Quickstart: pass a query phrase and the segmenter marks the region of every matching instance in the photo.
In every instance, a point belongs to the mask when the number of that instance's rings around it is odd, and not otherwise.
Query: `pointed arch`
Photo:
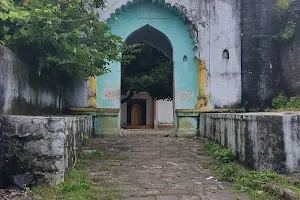
[[[100,12],[100,19],[105,21],[109,23],[117,19],[119,15],[140,4],[146,3],[150,3],[154,6],[158,6],[164,9],[168,12],[172,13],[180,18],[187,28],[193,41],[194,47],[198,48],[198,28],[197,24],[193,21],[190,13],[186,7],[182,4],[178,2],[175,3],[175,2],[167,0],[137,0],[121,1],[118,0],[112,4],[107,6],[109,7],[105,10]],[[198,57],[198,54],[195,54],[195,57]]]
[[[125,43],[128,45],[136,44],[141,42],[146,43],[159,50],[163,53],[171,60],[173,59],[173,48],[171,42],[167,36],[163,33],[155,28],[148,24],[134,31],[125,39]]]
[[[194,109],[198,101],[197,97],[198,91],[197,85],[198,81],[198,75],[195,56],[195,45],[188,24],[183,21],[181,16],[171,9],[167,9],[163,4],[154,3],[143,1],[145,2],[134,3],[126,8],[118,10],[106,22],[111,28],[112,33],[122,38],[124,42],[132,40],[134,43],[134,36],[139,32],[149,28],[153,33],[158,35],[162,38],[169,44],[168,48],[172,48],[174,80],[174,99],[174,109]],[[98,104],[109,108],[120,108],[121,63],[116,62],[110,64],[111,73],[98,77],[97,84],[99,98],[96,99]],[[164,45],[158,44],[154,45],[161,50],[165,49],[165,53],[170,55]],[[113,98],[111,97],[112,91],[116,92],[112,94],[119,94],[118,97]]]

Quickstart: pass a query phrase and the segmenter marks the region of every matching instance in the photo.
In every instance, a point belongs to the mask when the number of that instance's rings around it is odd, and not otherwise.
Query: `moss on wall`
[[[54,114],[59,113],[63,105],[63,101],[56,91],[52,91],[44,87],[39,84],[39,79],[38,75],[33,68],[29,66],[24,62],[16,57],[14,53],[5,47],[0,45],[0,114],[16,114],[23,115],[21,114],[31,115]]]

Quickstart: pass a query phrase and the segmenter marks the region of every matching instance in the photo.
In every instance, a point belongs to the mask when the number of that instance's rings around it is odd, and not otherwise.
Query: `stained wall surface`
[[[40,85],[38,81],[38,75],[32,66],[30,66],[17,57],[11,50],[1,45],[0,46],[0,114],[22,114],[31,115],[56,114],[61,112],[63,108],[67,106],[76,107],[89,107],[89,82],[79,83],[66,87],[66,91],[64,94],[60,94],[56,91],[50,90]]]
[[[124,41],[134,31],[146,25],[150,25],[160,31],[167,36],[173,46],[175,99],[175,109],[193,109],[196,107],[198,94],[197,60],[200,59],[206,61],[207,77],[207,86],[209,105],[210,108],[228,107],[238,106],[241,102],[241,46],[240,7],[239,1],[232,0],[194,1],[190,0],[176,1],[172,0],[162,1],[136,1],[134,2],[109,0],[107,3],[108,7],[106,10],[100,12],[101,15],[100,20],[106,20],[108,24],[112,27],[112,32],[122,37]],[[98,78],[98,103],[100,107],[107,108],[120,108],[120,63],[111,63],[112,73],[106,75]],[[229,59],[224,59],[222,55],[225,49],[229,52]],[[184,56],[187,56],[187,62],[182,61]]]
[[[49,91],[44,88],[40,87],[36,82],[37,74],[35,74],[30,66],[18,59],[16,55],[10,50],[4,46],[0,45],[0,113],[5,114],[25,114],[55,113],[62,108],[63,104],[62,98],[54,92]]]
[[[228,147],[237,151],[239,156],[239,161],[248,167],[260,170],[272,170],[281,173],[292,173],[300,171],[300,156],[299,152],[300,142],[299,138],[300,122],[300,114],[296,112],[292,113],[201,113],[199,119],[199,133],[200,135],[216,141],[222,145]]]

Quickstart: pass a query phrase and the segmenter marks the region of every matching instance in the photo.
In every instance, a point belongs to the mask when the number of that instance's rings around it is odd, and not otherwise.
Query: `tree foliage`
[[[276,0],[276,7],[278,22],[280,29],[279,33],[273,37],[280,42],[286,41],[292,39],[296,30],[296,27],[297,25],[295,21],[297,14],[293,12],[293,5],[295,1],[296,0]]]
[[[98,20],[99,16],[95,13],[87,9],[89,3],[92,7],[104,7],[103,0],[92,0],[85,2],[78,0],[1,0],[0,5],[0,39],[2,43],[10,48],[33,66],[36,66],[35,71],[39,75],[41,80],[48,85],[52,82],[57,90],[61,88],[57,86],[64,86],[72,80],[83,80],[93,75],[98,76],[111,71],[107,66],[108,63],[114,61],[122,61],[121,53],[124,48],[121,38],[115,35],[110,32],[110,27],[103,22]]]
[[[121,90],[124,95],[129,92],[129,96],[135,92],[137,93],[142,92],[148,92],[153,98],[158,99],[172,99],[173,91],[173,66],[171,61],[161,52],[157,49],[145,44],[139,52],[134,53],[135,59],[128,63],[122,64],[122,73]],[[121,101],[124,102],[125,100]],[[125,99],[128,100],[128,98]]]

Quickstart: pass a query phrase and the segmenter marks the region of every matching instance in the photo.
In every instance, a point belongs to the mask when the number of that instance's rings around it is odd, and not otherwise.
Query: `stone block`
[[[16,160],[15,164],[23,168],[36,174],[39,182],[42,182],[55,185],[64,181],[64,176],[67,168],[73,165],[80,149],[83,143],[83,135],[91,136],[93,128],[92,116],[75,116],[53,117],[23,116],[7,116],[5,115],[0,117],[0,168],[5,167],[9,169],[8,162],[3,162],[14,159]]]

